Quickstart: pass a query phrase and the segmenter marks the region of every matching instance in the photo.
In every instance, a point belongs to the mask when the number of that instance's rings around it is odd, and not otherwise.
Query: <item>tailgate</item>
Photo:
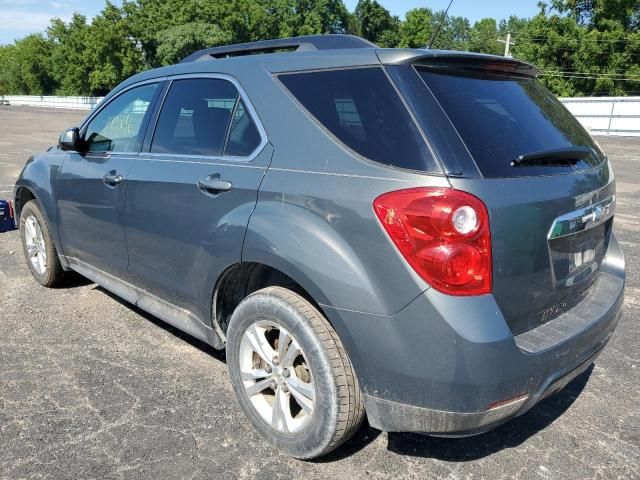
[[[615,184],[608,165],[604,164],[601,168],[585,173],[552,177],[471,180],[467,179],[450,179],[454,188],[470,192],[482,199],[489,210],[491,229],[493,265],[493,293],[514,335],[527,331],[549,321],[573,307],[583,299],[596,279],[609,242],[615,205]]]

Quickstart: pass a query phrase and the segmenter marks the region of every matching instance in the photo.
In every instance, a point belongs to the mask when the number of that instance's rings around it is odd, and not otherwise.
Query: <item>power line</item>
[[[544,73],[549,74],[575,75],[587,75],[603,77],[609,77],[611,76],[625,78],[636,78],[640,79],[640,74],[603,73],[595,72],[587,72],[565,71],[544,71]]]
[[[569,52],[585,51],[581,48],[575,47],[555,47],[554,45],[553,50],[558,51],[571,51]],[[640,52],[635,52],[621,51],[619,52],[612,52],[615,54],[622,55],[626,55],[632,57],[640,57]],[[517,44],[521,46],[526,45],[533,45],[538,46],[543,44],[529,44],[520,42]],[[609,53],[607,52],[601,52],[604,53]]]
[[[627,75],[628,69],[612,69],[605,72],[582,72],[575,70],[543,70],[551,73],[567,73],[572,74],[570,73],[580,74],[607,75],[622,76],[626,75],[631,76],[640,76],[640,72],[639,74],[631,73]]]
[[[640,74],[630,73],[620,73],[598,72],[584,72],[573,70],[554,70],[550,69],[548,70],[541,70],[542,72],[550,74],[575,75],[605,76],[610,76],[628,78],[636,77],[640,78]]]
[[[622,77],[616,77],[602,76],[587,74],[566,74],[550,72],[544,72],[544,71],[539,74],[542,76],[554,77],[558,77],[570,79],[583,79],[604,80],[619,81],[632,82],[636,82],[640,83],[640,76],[636,78]]]
[[[572,40],[582,43],[586,42],[597,43],[636,43],[640,44],[640,40],[632,39],[596,39],[584,38],[568,37]],[[542,42],[550,40],[549,36],[545,37],[529,37],[525,35],[523,36],[518,38],[520,39],[527,40],[537,42]]]

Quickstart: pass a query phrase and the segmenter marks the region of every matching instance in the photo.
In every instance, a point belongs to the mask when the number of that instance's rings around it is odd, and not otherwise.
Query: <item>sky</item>
[[[99,12],[105,4],[104,0],[0,0],[0,44],[7,44],[30,33],[43,32],[49,24],[51,18],[58,17],[66,21],[70,19],[73,12],[76,11],[90,18]],[[500,19],[515,15],[523,17],[531,17],[537,13],[537,0],[522,0],[515,2],[506,2],[502,0],[455,0],[449,13],[455,16],[465,16],[472,22],[485,17]],[[447,7],[448,0],[377,0],[393,14],[403,18],[405,13],[411,8],[428,7],[434,10],[441,10]],[[354,10],[358,0],[344,0],[350,11]]]

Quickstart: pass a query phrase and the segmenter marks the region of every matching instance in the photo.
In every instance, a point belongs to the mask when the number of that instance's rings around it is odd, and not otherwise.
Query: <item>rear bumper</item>
[[[597,284],[585,299],[573,309],[548,323],[535,335],[526,333],[514,338],[492,296],[452,298],[430,289],[393,317],[379,317],[351,312],[328,312],[339,332],[354,364],[364,395],[370,425],[385,431],[419,432],[447,436],[463,436],[481,433],[524,413],[542,399],[561,389],[590,366],[609,340],[619,320],[624,296],[624,258],[613,236]]]
[[[598,350],[575,368],[562,374],[558,374],[556,380],[552,377],[548,379],[534,395],[524,394],[502,405],[479,412],[460,412],[444,411],[404,404],[365,394],[366,409],[369,422],[374,427],[384,431],[418,432],[446,436],[470,436],[485,432],[500,425],[513,418],[525,413],[539,401],[557,392],[589,368],[606,343],[605,340]]]

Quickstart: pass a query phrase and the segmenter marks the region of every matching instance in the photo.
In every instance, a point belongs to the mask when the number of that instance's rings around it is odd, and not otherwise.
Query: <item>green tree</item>
[[[393,16],[376,0],[359,0],[354,12],[349,14],[342,0],[123,0],[121,8],[107,0],[104,10],[89,23],[84,16],[76,14],[66,23],[59,19],[53,19],[45,35],[32,34],[8,46],[0,47],[0,90],[12,93],[104,94],[124,79],[142,70],[176,62],[198,49],[222,44],[310,34],[350,32],[360,35],[384,47],[406,47],[425,48],[438,28],[433,48],[463,50],[500,54],[503,48],[496,38],[512,34],[514,57],[536,64],[542,69],[541,80],[558,95],[621,95],[640,92],[640,16],[640,0],[551,0],[539,3],[540,12],[530,20],[512,16],[505,20],[482,19],[471,26],[466,18],[445,15],[443,11],[421,8],[411,9],[403,20]]]
[[[201,49],[231,43],[231,34],[222,30],[216,25],[201,23],[188,23],[168,28],[159,34],[158,39],[157,57],[161,64],[166,65],[177,63],[185,57],[194,52]]]
[[[42,34],[31,34],[20,40],[16,41],[12,56],[13,70],[15,77],[14,84],[18,91],[15,93],[22,93],[34,95],[41,95],[53,93],[55,82],[51,74],[51,59],[52,46]]]
[[[626,31],[633,30],[638,28],[638,20],[640,13],[640,1],[636,0],[552,0],[551,4],[552,8],[563,14],[570,14],[577,21],[579,25],[600,30],[607,28],[607,21],[613,21],[618,24]]]
[[[217,17],[214,7],[218,6],[211,2],[203,2],[200,9],[194,0],[123,0],[122,10],[133,38],[137,40],[141,51],[143,68],[153,68],[162,64],[157,57],[158,40],[163,32],[174,26],[198,22],[207,23],[215,23],[211,17]]]
[[[354,13],[354,18],[356,22],[354,33],[383,47],[392,47],[397,45],[400,41],[400,20],[396,17],[392,16],[388,10],[383,7],[375,0],[359,0]]]
[[[507,19],[504,19],[499,22],[498,29],[499,35],[503,37],[509,32],[513,35],[517,35],[518,33],[522,32],[526,29],[530,19],[515,16],[511,16]]]
[[[51,47],[50,72],[56,83],[56,93],[63,95],[88,95],[90,91],[90,76],[92,67],[87,58],[86,49],[91,37],[91,32],[84,16],[76,13],[68,24],[57,18],[52,20],[51,24],[47,30],[47,34]]]
[[[621,21],[618,13],[607,9],[608,2],[592,1],[594,2],[573,2],[573,7],[569,8],[570,2],[554,2],[549,10],[548,4],[540,3],[540,13],[528,22],[515,38],[514,56],[537,65],[542,71],[541,79],[555,93],[562,96],[583,95],[623,95],[640,90],[640,79],[637,75],[640,49],[638,32],[624,30],[629,22]]]
[[[471,37],[471,29],[468,19],[461,17],[453,17],[446,15],[444,11],[434,12],[427,8],[417,8],[407,12],[405,20],[401,25],[400,46],[414,48],[425,48],[430,42],[434,31],[439,28],[438,34],[433,43],[432,48],[439,49],[465,50],[469,48]]]
[[[279,36],[284,37],[304,35],[334,33],[345,33],[349,26],[349,14],[342,0],[276,0],[278,19],[281,25]]]
[[[212,32],[213,44],[217,44],[223,36],[225,41],[240,42],[282,37],[327,33],[342,33],[349,30],[349,14],[342,0],[207,0],[124,0],[122,9],[127,19],[132,36],[139,41],[145,65],[150,68],[164,63],[158,56],[159,40],[178,35],[183,39],[189,38],[206,41],[206,33],[201,26],[208,24],[218,26],[219,30]],[[163,60],[167,58],[163,52]]]
[[[137,46],[126,18],[121,10],[112,3],[107,2],[106,6],[100,14],[94,18],[89,29],[87,40],[84,50],[84,57],[88,65],[89,72],[89,93],[95,95],[104,95],[125,79],[139,71],[142,63],[142,53]]]
[[[418,8],[409,10],[406,14],[405,19],[401,26],[400,32],[400,47],[423,48],[428,44],[433,32],[434,14],[429,8]]]
[[[280,6],[283,2],[276,2],[269,0],[229,0],[227,10],[219,17],[213,14],[209,21],[217,23],[230,37],[229,42],[236,43],[247,42],[279,37],[281,24],[279,20],[287,9]]]
[[[4,46],[0,46],[0,95],[4,96],[12,93],[16,93],[20,92],[20,86],[18,83],[19,74],[18,76],[17,65],[15,58],[15,53],[16,49],[15,45],[8,45]]]
[[[471,27],[468,19],[458,16],[445,16],[443,11],[437,15],[438,22],[442,22],[443,27],[437,37],[434,43],[434,48],[445,48],[455,50],[469,50],[471,35]],[[439,39],[442,43],[438,43]]]
[[[495,19],[489,18],[479,20],[475,23],[471,31],[470,50],[476,52],[492,54],[496,54],[497,55],[502,53],[502,46],[497,40],[499,35],[497,23]]]

